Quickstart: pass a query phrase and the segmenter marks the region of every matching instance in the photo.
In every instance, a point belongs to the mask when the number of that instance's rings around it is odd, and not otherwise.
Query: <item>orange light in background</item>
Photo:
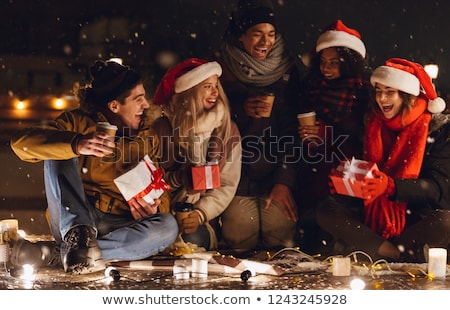
[[[56,109],[61,110],[59,109],[64,109],[66,106],[67,105],[65,100],[61,98],[56,98],[53,103],[53,107]]]
[[[20,110],[24,110],[27,106],[25,102],[26,101],[20,100],[18,100],[15,105],[16,109]]]

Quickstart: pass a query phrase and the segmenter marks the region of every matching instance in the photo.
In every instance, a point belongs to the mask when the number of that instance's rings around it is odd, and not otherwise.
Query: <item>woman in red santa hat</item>
[[[190,206],[195,210],[179,223],[180,237],[174,246],[179,253],[197,247],[203,248],[207,250],[216,249],[218,245],[217,225],[219,217],[233,198],[240,178],[242,153],[239,132],[235,123],[231,120],[228,101],[219,79],[222,73],[222,67],[216,62],[193,58],[189,58],[168,70],[163,77],[156,91],[153,103],[162,107],[163,115],[152,124],[159,136],[162,144],[161,165],[166,171],[166,179],[171,186],[172,199],[171,203],[172,211],[176,211],[176,206]],[[220,187],[209,188],[204,190],[193,190],[191,170],[192,166],[204,166],[211,162],[218,163],[220,176]]]
[[[393,261],[414,262],[423,262],[427,259],[426,249],[430,247],[448,247],[450,243],[450,119],[448,114],[442,114],[445,108],[445,102],[438,97],[430,78],[421,65],[404,59],[392,58],[375,70],[370,79],[375,90],[370,111],[366,119],[364,159],[377,164],[379,171],[373,172],[373,178],[365,178],[362,187],[366,200],[340,195],[332,195],[319,207],[318,220],[321,227],[331,233],[341,248],[335,247],[335,251],[340,251],[344,255],[353,250],[363,250],[373,258],[385,258]]]
[[[308,59],[302,58],[303,62],[309,67],[307,75],[302,79],[300,86],[299,113],[314,111],[316,115],[316,125],[299,125],[298,130],[299,137],[304,141],[303,157],[307,163],[306,167],[300,171],[298,178],[297,200],[299,201],[301,215],[299,219],[300,232],[303,231],[302,245],[305,251],[313,253],[321,250],[322,240],[327,240],[329,236],[321,231],[315,220],[315,213],[318,202],[329,193],[328,178],[331,169],[344,159],[353,157],[361,158],[363,149],[363,133],[364,127],[363,120],[370,94],[369,69],[366,65],[366,48],[360,34],[357,30],[348,27],[339,19],[328,25],[318,38],[313,51]]]

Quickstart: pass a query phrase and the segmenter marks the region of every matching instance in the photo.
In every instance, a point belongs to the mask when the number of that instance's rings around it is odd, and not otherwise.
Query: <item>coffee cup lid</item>
[[[113,125],[108,122],[98,122],[97,125],[101,127],[113,129],[116,129],[119,128],[115,125]]]
[[[297,117],[300,118],[312,116],[316,115],[317,114],[313,111],[310,112],[302,113],[297,114]]]

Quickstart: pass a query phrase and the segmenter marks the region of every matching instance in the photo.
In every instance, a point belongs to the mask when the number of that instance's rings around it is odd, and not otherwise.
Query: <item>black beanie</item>
[[[91,87],[90,91],[99,102],[101,104],[105,104],[115,99],[125,92],[133,88],[143,78],[139,73],[127,66],[125,66],[113,61],[103,61],[97,60],[90,68],[90,74],[92,78]]]
[[[272,24],[276,29],[276,17],[272,6],[267,3],[269,2],[257,1],[243,1],[241,0],[232,15],[229,26],[229,30],[232,35],[238,38],[244,33],[251,27],[257,24],[263,23],[267,23]]]

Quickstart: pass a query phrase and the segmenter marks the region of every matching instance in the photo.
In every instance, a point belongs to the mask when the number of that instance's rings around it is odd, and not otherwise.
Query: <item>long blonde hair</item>
[[[209,110],[205,110],[203,106],[200,89],[201,83],[183,92],[173,95],[169,104],[165,108],[164,110],[171,123],[173,129],[179,128],[180,135],[187,135],[192,128],[194,128],[197,121],[199,119],[204,115],[216,109],[218,105],[223,104],[224,112],[221,124],[216,130],[215,135],[225,142],[230,138],[231,130],[231,120],[229,102],[227,97],[219,80],[218,81],[218,89],[219,95],[215,106]],[[211,128],[212,131],[215,128]]]

